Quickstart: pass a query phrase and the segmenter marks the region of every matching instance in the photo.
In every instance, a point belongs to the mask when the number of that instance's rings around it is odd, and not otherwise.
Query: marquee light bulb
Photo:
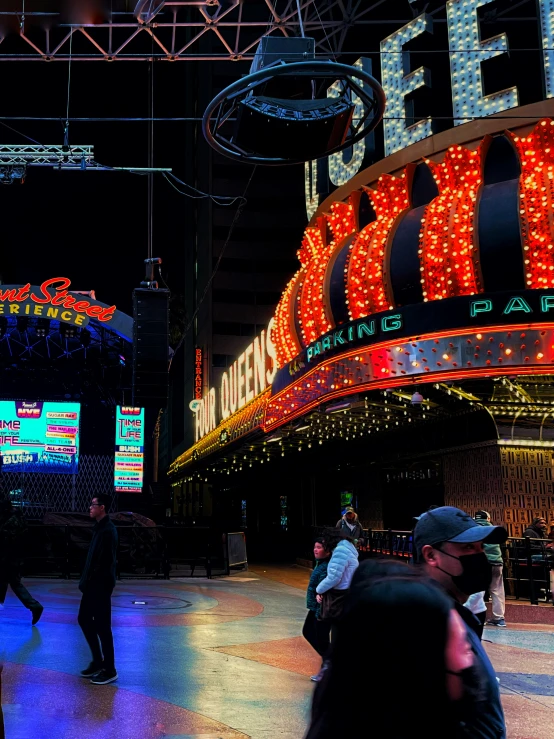
[[[480,26],[477,11],[494,0],[448,0],[446,6],[449,44],[454,124],[459,125],[474,119],[494,114],[518,106],[518,95],[516,86],[511,88],[485,96],[483,87],[481,62],[508,52],[508,42],[505,32],[484,41],[480,40]]]
[[[381,55],[381,70],[382,86],[386,96],[387,104],[383,122],[385,135],[385,155],[387,156],[403,148],[432,134],[432,118],[427,118],[406,127],[406,110],[405,97],[424,86],[430,86],[430,71],[422,66],[412,72],[404,69],[404,61],[409,58],[409,54],[403,52],[404,45],[425,32],[432,32],[432,17],[426,14],[422,14],[382,41],[380,45]]]

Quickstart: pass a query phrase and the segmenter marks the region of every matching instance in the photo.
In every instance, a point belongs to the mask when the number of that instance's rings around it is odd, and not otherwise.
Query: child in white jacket
[[[350,586],[353,575],[359,564],[358,559],[358,551],[352,542],[347,539],[342,539],[333,550],[331,558],[328,565],[327,575],[319,584],[316,589],[317,594],[321,595],[326,592],[332,589],[341,590],[347,590]]]

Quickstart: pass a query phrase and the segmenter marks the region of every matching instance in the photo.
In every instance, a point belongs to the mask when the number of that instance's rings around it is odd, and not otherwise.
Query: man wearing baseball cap
[[[484,550],[483,543],[500,544],[507,539],[507,531],[500,526],[481,527],[465,512],[455,507],[445,506],[427,512],[421,515],[414,530],[414,543],[418,563],[424,570],[425,574],[438,582],[452,598],[456,609],[466,625],[467,636],[475,656],[475,663],[471,673],[459,675],[464,682],[465,694],[471,704],[466,721],[467,735],[478,739],[505,739],[506,732],[497,679],[492,666],[477,634],[478,621],[464,605],[470,595],[487,589],[492,577],[491,567]]]

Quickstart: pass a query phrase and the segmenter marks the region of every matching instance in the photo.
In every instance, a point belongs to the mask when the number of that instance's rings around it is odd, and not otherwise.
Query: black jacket
[[[83,592],[92,589],[107,590],[111,592],[115,586],[116,580],[116,565],[118,538],[117,530],[107,514],[103,519],[96,523],[93,529],[93,537],[88,552],[86,561],[79,584],[79,589]]]
[[[27,530],[27,526],[25,520],[19,511],[11,511],[4,517],[0,518],[0,566],[9,570],[20,568],[23,563],[24,557],[24,537]]]

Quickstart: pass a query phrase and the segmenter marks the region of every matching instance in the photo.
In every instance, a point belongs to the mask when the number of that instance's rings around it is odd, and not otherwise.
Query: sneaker
[[[489,625],[499,627],[506,627],[506,624],[505,619],[499,619],[497,620],[491,620],[487,621],[487,625]]]
[[[118,679],[118,675],[115,669],[111,670],[102,669],[99,673],[94,676],[90,681],[92,684],[99,685],[105,685],[110,683]]]
[[[41,605],[31,610],[32,616],[32,625],[36,625],[40,619],[45,608]]]
[[[310,680],[314,682],[320,682],[323,677],[329,665],[328,661],[324,661],[320,670],[317,674],[310,677]]]
[[[91,662],[88,667],[80,672],[80,676],[84,678],[90,678],[95,677],[98,673],[102,671],[103,669],[102,665],[98,665],[97,663]]]

